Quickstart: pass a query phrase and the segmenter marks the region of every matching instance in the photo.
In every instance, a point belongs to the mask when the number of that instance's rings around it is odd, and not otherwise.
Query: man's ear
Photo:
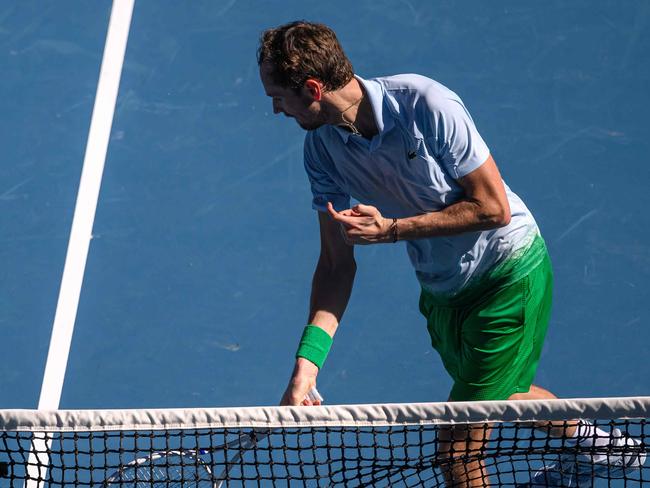
[[[321,82],[317,80],[312,78],[308,78],[304,83],[304,87],[307,91],[314,101],[320,101],[322,97],[323,93],[323,87]]]

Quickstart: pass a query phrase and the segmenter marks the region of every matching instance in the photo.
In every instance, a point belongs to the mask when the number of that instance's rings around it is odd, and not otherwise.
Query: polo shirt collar
[[[353,76],[361,83],[370,102],[373,113],[378,130],[378,134],[372,139],[371,144],[373,146],[381,142],[385,133],[392,129],[395,123],[389,109],[385,106],[384,99],[384,88],[380,83],[374,80],[366,80],[357,75]],[[347,143],[352,133],[344,128],[337,126],[333,126],[342,139],[344,143]]]

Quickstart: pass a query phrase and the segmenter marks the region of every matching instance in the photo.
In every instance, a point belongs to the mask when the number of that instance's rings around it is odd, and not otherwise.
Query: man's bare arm
[[[494,159],[490,156],[481,166],[458,181],[466,194],[462,199],[439,211],[400,219],[395,224],[392,219],[383,217],[375,207],[364,205],[358,205],[348,210],[337,212],[330,207],[329,212],[331,217],[345,227],[345,238],[349,243],[366,244],[392,242],[397,235],[400,240],[407,240],[460,234],[466,232],[485,230],[507,225],[510,221],[510,209],[503,183]]]
[[[504,185],[494,159],[490,156],[481,166],[458,181],[465,192],[465,197],[461,200],[440,211],[402,219],[398,223],[398,235],[404,239],[415,239],[436,236],[454,235],[464,232],[486,230],[507,225],[510,221],[510,209],[506,194]]]
[[[321,251],[318,263],[313,277],[309,316],[307,321],[324,329],[329,335],[333,337],[349,300],[356,271],[356,264],[353,253],[355,248],[345,242],[341,230],[341,226],[326,214],[318,212],[321,238]]]
[[[343,238],[340,225],[326,214],[319,212],[319,220],[321,240],[321,252],[312,283],[312,289],[308,322],[325,330],[333,338],[342,317],[350,297],[356,270],[356,265],[353,253],[353,246],[348,245]],[[318,367],[308,360],[303,358],[297,358],[291,379],[281,401],[281,405],[298,405],[306,403],[304,399],[307,392],[315,386]]]

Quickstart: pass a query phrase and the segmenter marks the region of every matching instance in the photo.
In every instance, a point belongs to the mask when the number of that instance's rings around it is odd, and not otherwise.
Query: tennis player
[[[366,80],[355,74],[333,31],[325,25],[298,21],[264,31],[257,53],[261,79],[267,95],[272,99],[274,113],[293,118],[307,132],[304,145],[304,162],[320,224],[321,249],[313,280],[309,317],[297,350],[295,368],[281,401],[283,405],[312,404],[304,396],[314,386],[348,302],[355,276],[354,246],[404,242],[421,288],[420,309],[425,318],[431,340],[453,382],[449,400],[456,401],[556,398],[552,393],[533,384],[550,316],[553,279],[550,258],[536,222],[526,205],[503,181],[493,157],[459,95],[434,80],[413,73]],[[442,457],[482,448],[486,431],[465,432],[460,428],[443,433]],[[469,466],[451,460],[446,477],[457,486],[485,486],[487,478],[482,465]],[[557,434],[588,436],[594,432],[587,425],[563,430]],[[351,205],[351,197],[362,203]]]

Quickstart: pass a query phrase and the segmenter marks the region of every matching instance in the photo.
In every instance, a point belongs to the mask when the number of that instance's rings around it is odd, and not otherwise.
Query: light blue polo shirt
[[[335,125],[325,125],[307,133],[304,148],[304,160],[313,195],[313,208],[324,213],[329,200],[337,210],[349,209],[351,197],[359,202],[377,207],[385,218],[403,218],[441,210],[462,198],[464,193],[457,180],[475,170],[486,161],[490,153],[462,101],[455,93],[431,79],[414,73],[366,80],[356,77],[364,87],[376,120],[378,132],[370,141]],[[530,244],[538,231],[534,218],[519,197],[505,185],[512,215],[510,224],[497,229],[406,241],[408,253],[421,285],[433,295],[452,296],[501,262]]]

